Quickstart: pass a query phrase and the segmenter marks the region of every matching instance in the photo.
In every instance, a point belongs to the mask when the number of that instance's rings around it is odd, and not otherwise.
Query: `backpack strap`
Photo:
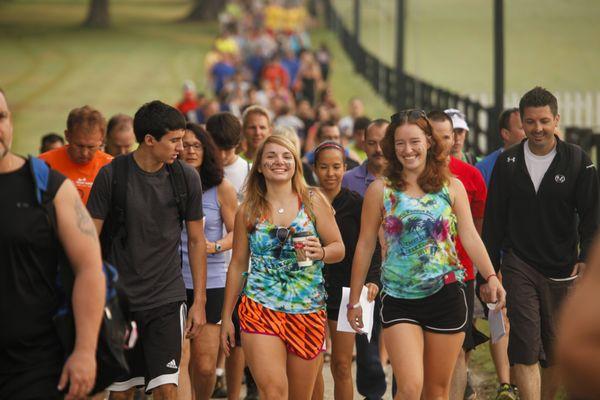
[[[179,215],[180,226],[183,228],[183,221],[185,220],[188,196],[187,187],[187,183],[185,179],[183,167],[180,160],[175,160],[174,164],[166,164],[167,171],[168,171]]]
[[[50,168],[46,162],[33,156],[28,156],[30,171],[34,180],[36,200],[39,206],[43,208],[49,222],[52,231],[56,239],[58,239],[57,230],[57,224],[56,215],[53,202],[54,196],[57,193],[49,193]]]

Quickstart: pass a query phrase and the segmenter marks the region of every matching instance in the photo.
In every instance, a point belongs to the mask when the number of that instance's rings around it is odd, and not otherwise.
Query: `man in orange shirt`
[[[100,112],[86,105],[80,108],[73,109],[68,116],[65,135],[68,145],[42,154],[38,157],[45,161],[54,169],[60,172],[73,181],[84,203],[87,202],[93,182],[100,168],[109,163],[113,157],[100,150],[103,144],[106,128],[106,121]]]

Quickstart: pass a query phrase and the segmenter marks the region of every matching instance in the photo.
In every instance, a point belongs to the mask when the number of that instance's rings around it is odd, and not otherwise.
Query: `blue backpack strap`
[[[49,175],[50,171],[50,167],[42,160],[36,157],[30,155],[28,159],[29,159],[32,176],[34,180],[35,186],[35,193],[38,204],[43,206],[45,200],[44,195],[48,189]]]

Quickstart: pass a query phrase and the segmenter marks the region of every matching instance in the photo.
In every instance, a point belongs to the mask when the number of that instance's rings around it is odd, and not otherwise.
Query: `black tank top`
[[[64,361],[62,351],[52,322],[58,303],[56,288],[58,244],[45,212],[38,204],[35,197],[33,180],[28,160],[23,167],[11,173],[0,174],[0,255],[0,374],[9,374],[36,368],[48,368]],[[48,193],[52,199],[66,177],[51,169],[49,177]]]

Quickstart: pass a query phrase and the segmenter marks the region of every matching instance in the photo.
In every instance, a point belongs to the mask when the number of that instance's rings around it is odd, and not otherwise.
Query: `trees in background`
[[[96,28],[107,28],[110,24],[109,4],[109,0],[90,0],[88,12],[87,16],[84,22],[84,26]]]

